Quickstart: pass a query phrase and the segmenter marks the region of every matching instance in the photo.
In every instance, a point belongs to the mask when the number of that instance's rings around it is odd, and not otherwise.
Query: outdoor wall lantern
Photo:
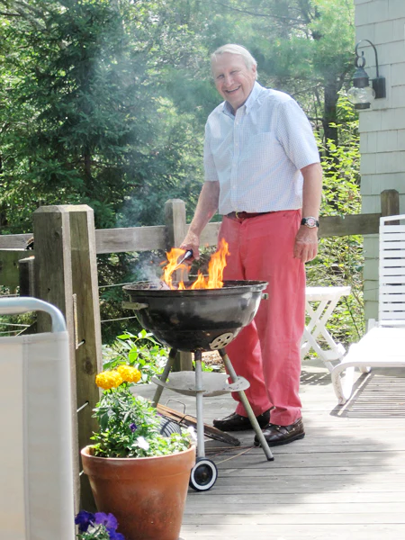
[[[356,70],[353,77],[353,86],[348,93],[348,99],[353,104],[355,109],[366,109],[370,108],[370,103],[377,99],[386,97],[386,87],[385,78],[379,76],[379,68],[376,48],[372,42],[366,39],[360,41],[356,44],[355,51],[356,57],[355,62]],[[366,63],[364,55],[364,49],[361,53],[361,57],[358,53],[359,46],[364,42],[368,42],[373,47],[375,55],[376,71],[376,78],[372,79],[372,88],[369,84],[369,77],[367,73],[364,69]]]

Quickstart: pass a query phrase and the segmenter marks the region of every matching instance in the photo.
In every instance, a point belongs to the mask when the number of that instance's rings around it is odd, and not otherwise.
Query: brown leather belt
[[[232,212],[226,215],[227,218],[238,221],[242,221],[246,219],[252,218],[265,215],[268,214],[273,213],[275,212],[272,212],[250,213],[244,211],[240,212]]]

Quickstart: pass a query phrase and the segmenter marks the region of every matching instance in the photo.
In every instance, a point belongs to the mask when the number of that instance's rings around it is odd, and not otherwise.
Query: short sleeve
[[[211,149],[211,140],[209,124],[208,121],[205,127],[204,154],[204,169],[205,181],[218,181],[218,175],[213,156]]]
[[[301,169],[311,164],[320,162],[319,152],[317,146],[310,122],[301,108],[295,100],[291,99],[280,103],[277,113],[278,113],[276,135],[285,152],[289,159],[293,162],[297,169]]]

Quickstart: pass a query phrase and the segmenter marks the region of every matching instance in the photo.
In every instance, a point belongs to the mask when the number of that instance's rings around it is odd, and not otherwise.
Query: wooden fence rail
[[[171,246],[176,245],[185,236],[188,226],[186,222],[185,205],[182,200],[171,200],[166,203],[165,213],[166,225],[143,227],[106,229],[95,230],[96,253],[100,254],[167,249]],[[320,221],[319,237],[379,234],[379,217],[399,214],[399,193],[395,190],[386,190],[381,193],[381,213],[338,216],[321,216]],[[23,256],[27,243],[33,237],[32,233],[13,235],[0,235],[0,263],[6,260],[5,252],[11,253],[10,259],[17,260]],[[203,245],[215,245],[221,223],[215,222],[208,224],[203,232],[201,240]],[[0,274],[0,284],[5,284]]]
[[[58,307],[65,315],[70,338],[70,350],[72,378],[75,383],[73,390],[75,437],[76,473],[76,507],[91,510],[94,506],[87,479],[83,474],[79,482],[80,463],[78,450],[89,443],[91,434],[96,428],[91,412],[100,395],[94,383],[94,375],[102,367],[101,340],[96,254],[144,251],[161,249],[166,250],[179,245],[187,230],[185,203],[179,200],[170,200],[165,205],[165,224],[161,226],[99,230],[94,229],[93,209],[85,205],[40,207],[33,215],[34,252],[26,251],[26,244],[33,234],[0,235],[0,285],[15,288],[19,285],[24,295],[33,295]],[[379,229],[379,217],[399,214],[399,194],[394,190],[386,190],[381,195],[381,213],[372,214],[320,217],[320,237],[377,234]],[[201,239],[202,245],[211,246],[217,243],[220,223],[210,223],[205,229]],[[178,368],[191,370],[191,359],[189,353],[182,353],[178,360]],[[38,331],[50,330],[50,322],[45,315],[38,318]]]

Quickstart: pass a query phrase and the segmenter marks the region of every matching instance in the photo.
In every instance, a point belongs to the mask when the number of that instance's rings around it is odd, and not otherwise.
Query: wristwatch
[[[309,216],[311,217],[302,218],[301,224],[311,229],[319,227],[319,221],[314,217]]]

